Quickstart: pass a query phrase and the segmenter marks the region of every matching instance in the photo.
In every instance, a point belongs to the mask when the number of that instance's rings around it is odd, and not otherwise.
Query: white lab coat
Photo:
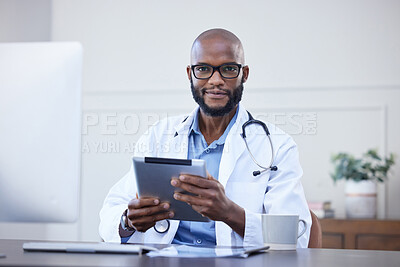
[[[226,139],[220,164],[218,181],[224,186],[227,197],[245,209],[245,234],[244,239],[222,221],[216,221],[215,226],[217,245],[230,246],[249,246],[262,245],[261,214],[297,214],[307,222],[307,232],[298,239],[298,247],[307,247],[311,224],[311,218],[300,180],[303,172],[299,162],[297,146],[291,137],[272,124],[266,123],[271,134],[275,157],[274,164],[278,167],[277,171],[267,171],[256,177],[252,175],[253,171],[260,169],[251,159],[241,135],[243,124],[250,118],[243,106],[239,105],[238,116]],[[179,158],[186,159],[188,152],[188,133],[198,107],[186,118],[182,116],[168,118],[159,122],[140,138],[135,148],[135,156],[145,156]],[[118,231],[121,216],[128,203],[136,194],[135,174],[132,168],[119,182],[112,187],[105,200],[100,215],[101,222],[99,228],[100,234],[104,241],[111,242],[120,242]],[[260,126],[249,125],[246,129],[247,140],[251,151],[257,160],[264,166],[268,166],[271,158],[271,149],[265,133]],[[170,219],[170,229],[165,233],[159,234],[152,227],[144,233],[136,231],[127,242],[152,243],[158,243],[167,244],[172,242],[179,225],[179,221]]]

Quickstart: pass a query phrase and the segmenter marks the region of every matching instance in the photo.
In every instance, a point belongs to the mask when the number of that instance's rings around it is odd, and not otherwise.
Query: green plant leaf
[[[361,158],[357,158],[347,153],[343,153],[343,152],[331,155],[331,161],[334,167],[334,171],[330,175],[335,182],[342,179],[349,180],[359,181],[364,180],[376,180],[380,182],[384,182],[387,178],[387,174],[390,169],[395,163],[395,157],[392,152],[388,158],[380,157],[377,152],[377,149],[369,149]]]

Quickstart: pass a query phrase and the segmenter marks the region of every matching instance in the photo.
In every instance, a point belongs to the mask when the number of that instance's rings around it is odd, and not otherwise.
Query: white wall
[[[94,1],[56,1],[52,3],[51,37],[53,41],[74,40],[81,41],[85,50],[83,92],[85,121],[91,125],[83,136],[82,215],[77,231],[81,240],[97,240],[98,213],[108,189],[130,168],[130,148],[146,128],[160,117],[189,112],[196,105],[191,97],[185,71],[192,41],[201,32],[209,28],[222,27],[235,32],[243,42],[250,71],[249,80],[246,84],[243,102],[252,113],[262,119],[274,122],[294,136],[299,146],[302,165],[304,169],[303,185],[308,199],[314,201],[331,200],[338,215],[344,216],[344,183],[334,185],[329,176],[331,166],[329,159],[333,152],[344,151],[359,154],[369,148],[377,147],[381,153],[394,152],[400,155],[400,126],[397,119],[400,114],[400,1],[379,0],[293,1],[199,1]],[[379,191],[379,217],[400,218],[399,196],[400,180],[400,164],[396,164],[388,184]]]
[[[51,29],[51,0],[0,0],[0,42],[22,42],[45,41],[50,41]]]

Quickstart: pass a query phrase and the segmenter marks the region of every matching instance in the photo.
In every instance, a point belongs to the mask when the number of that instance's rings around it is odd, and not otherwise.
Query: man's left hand
[[[183,194],[175,191],[174,198],[177,200],[185,202],[193,207],[193,209],[202,215],[207,217],[215,221],[222,221],[231,226],[232,229],[242,236],[244,236],[244,228],[245,218],[244,209],[239,206],[228,198],[225,194],[225,190],[221,183],[208,174],[207,178],[193,175],[181,174],[178,179],[174,178],[171,181],[171,185],[177,188],[180,188],[195,195]]]

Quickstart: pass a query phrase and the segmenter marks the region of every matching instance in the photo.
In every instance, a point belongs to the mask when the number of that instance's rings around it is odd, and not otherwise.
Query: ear
[[[191,79],[191,69],[190,65],[188,65],[186,71],[187,69],[187,75],[190,82]]]
[[[243,67],[243,73],[242,80],[244,84],[247,80],[249,75],[249,68],[247,65]]]

